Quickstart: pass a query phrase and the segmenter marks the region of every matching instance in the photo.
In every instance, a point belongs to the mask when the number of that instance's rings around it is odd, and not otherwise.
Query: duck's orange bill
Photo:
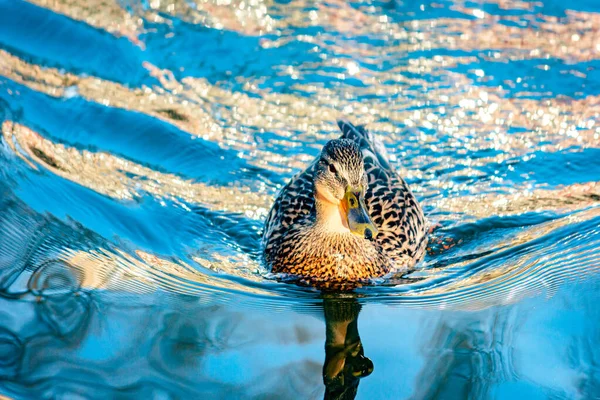
[[[346,216],[349,229],[353,233],[364,238],[370,239],[375,238],[378,232],[367,211],[361,188],[352,188],[348,187],[346,191],[344,198],[341,203],[341,207],[344,215]]]

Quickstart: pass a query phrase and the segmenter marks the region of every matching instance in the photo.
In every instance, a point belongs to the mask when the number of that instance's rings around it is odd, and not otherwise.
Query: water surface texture
[[[0,0],[0,396],[17,399],[208,399],[227,398],[458,399],[462,398],[591,399],[600,397],[600,3],[590,0],[387,1],[153,0]],[[365,125],[383,139],[393,164],[408,181],[432,222],[440,226],[432,235],[427,255],[414,272],[392,276],[347,294],[324,293],[273,280],[260,261],[261,226],[277,191],[296,173],[308,165],[326,141],[340,135],[335,122],[340,116]]]

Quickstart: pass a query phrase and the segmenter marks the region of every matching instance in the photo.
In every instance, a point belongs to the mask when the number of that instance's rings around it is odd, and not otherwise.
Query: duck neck
[[[334,202],[330,199],[322,195],[317,191],[315,191],[315,197],[316,215],[315,228],[324,233],[338,234],[343,233],[351,234],[351,233],[348,227],[347,219],[343,212],[339,206],[339,202]]]

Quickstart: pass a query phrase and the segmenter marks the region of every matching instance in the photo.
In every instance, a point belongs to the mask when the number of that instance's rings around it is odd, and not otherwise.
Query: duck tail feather
[[[374,134],[366,129],[364,125],[355,125],[344,119],[342,119],[337,121],[339,127],[342,132],[342,138],[350,139],[358,143],[362,150],[372,153],[377,159],[380,165],[386,168],[390,168],[389,163],[389,156],[382,141]]]
[[[342,138],[351,139],[356,141],[360,143],[361,140],[367,140],[368,134],[364,126],[365,125],[355,125],[348,121],[349,120],[341,119],[337,121],[338,126],[342,132]]]

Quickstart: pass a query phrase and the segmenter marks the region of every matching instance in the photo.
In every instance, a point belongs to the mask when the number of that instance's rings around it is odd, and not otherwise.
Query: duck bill
[[[348,227],[352,233],[353,233],[364,238],[371,239],[377,235],[378,231],[371,219],[367,211],[363,195],[361,189],[353,189],[349,188],[346,193],[342,202],[342,208],[347,218]]]

